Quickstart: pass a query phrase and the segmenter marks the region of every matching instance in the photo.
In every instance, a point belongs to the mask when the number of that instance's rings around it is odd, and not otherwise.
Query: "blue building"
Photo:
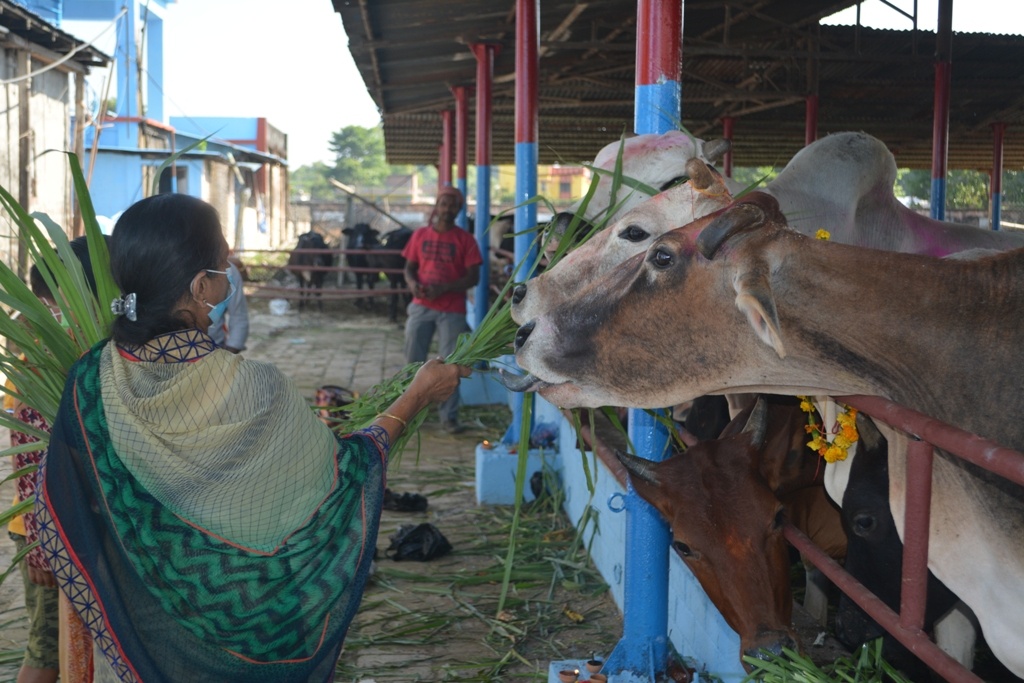
[[[114,111],[106,111],[106,101],[99,102],[84,132],[84,162],[90,181],[90,193],[97,213],[108,230],[123,210],[143,197],[162,192],[179,192],[202,198],[215,206],[220,214],[228,242],[234,249],[275,248],[294,238],[288,223],[287,136],[260,117],[233,118],[175,117],[169,121],[164,112],[164,21],[173,21],[173,0],[19,0],[20,4],[54,22],[88,22],[100,30],[106,24],[114,23],[117,96]],[[167,163],[176,152],[179,156]]]

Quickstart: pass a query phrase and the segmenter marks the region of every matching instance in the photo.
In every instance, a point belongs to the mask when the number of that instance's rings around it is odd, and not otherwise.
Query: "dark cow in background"
[[[848,539],[848,553],[845,569],[897,613],[900,608],[903,544],[899,537],[889,504],[888,444],[869,419],[859,414],[857,421],[860,443],[851,467],[842,502],[842,516]],[[935,628],[935,639],[940,648],[971,669],[976,635],[969,609],[940,581],[929,571],[924,630],[930,632]],[[850,649],[878,637],[883,637],[883,657],[914,681],[926,681],[934,675],[912,652],[885,631],[846,595],[841,595],[835,622],[836,637]],[[957,614],[949,614],[952,609],[960,610]]]
[[[408,243],[413,233],[411,228],[404,226],[385,234],[374,248],[375,253],[371,253],[366,256],[367,263],[369,267],[375,268],[384,273],[389,281],[392,292],[389,297],[389,321],[397,322],[398,318],[399,300],[404,301],[406,306],[411,300],[411,295],[407,293],[401,295],[398,291],[409,289],[404,274],[405,260],[400,253],[378,253],[384,251],[402,251]]]
[[[342,230],[345,250],[371,250],[379,245],[379,231],[373,228],[368,223],[358,223],[351,227],[347,227]],[[345,259],[349,268],[358,269],[353,272],[357,289],[362,290],[365,284],[368,290],[372,291],[379,277],[378,273],[367,270],[370,266],[367,254],[357,253],[345,253]],[[361,308],[369,306],[370,299],[358,298],[356,302],[357,307]]]
[[[321,297],[321,292],[327,271],[322,269],[331,266],[333,262],[333,256],[327,252],[328,246],[322,235],[315,230],[299,235],[296,247],[289,256],[288,263],[289,269],[299,280],[300,293],[298,306],[300,313],[304,308],[307,300],[315,296],[319,311],[323,311],[323,303]],[[314,253],[310,250],[323,249],[325,253]]]

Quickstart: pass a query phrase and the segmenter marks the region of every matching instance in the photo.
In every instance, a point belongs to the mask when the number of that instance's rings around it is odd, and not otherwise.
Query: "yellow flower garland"
[[[828,463],[832,463],[845,460],[848,456],[848,450],[859,438],[856,426],[857,409],[843,405],[844,412],[836,416],[836,423],[832,429],[835,436],[832,441],[828,441],[827,434],[822,425],[814,420],[815,407],[812,401],[806,396],[799,396],[801,409],[808,414],[808,424],[805,428],[806,432],[812,436],[812,440],[808,444],[808,448],[818,453]]]

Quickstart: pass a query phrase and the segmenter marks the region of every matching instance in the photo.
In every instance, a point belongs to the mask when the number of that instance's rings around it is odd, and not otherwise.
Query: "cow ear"
[[[738,309],[743,312],[758,338],[763,342],[774,349],[780,358],[784,358],[786,353],[780,334],[777,312],[768,279],[763,273],[749,272],[737,276],[734,282],[734,287],[737,293],[735,303]]]

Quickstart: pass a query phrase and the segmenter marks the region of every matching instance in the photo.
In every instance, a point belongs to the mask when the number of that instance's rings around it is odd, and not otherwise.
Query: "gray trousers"
[[[404,350],[407,362],[422,362],[427,360],[432,340],[436,331],[438,335],[438,355],[444,358],[454,351],[460,334],[470,330],[464,313],[448,313],[437,311],[412,302],[407,309]],[[439,406],[439,415],[442,423],[458,421],[459,393],[457,389],[454,394]]]

